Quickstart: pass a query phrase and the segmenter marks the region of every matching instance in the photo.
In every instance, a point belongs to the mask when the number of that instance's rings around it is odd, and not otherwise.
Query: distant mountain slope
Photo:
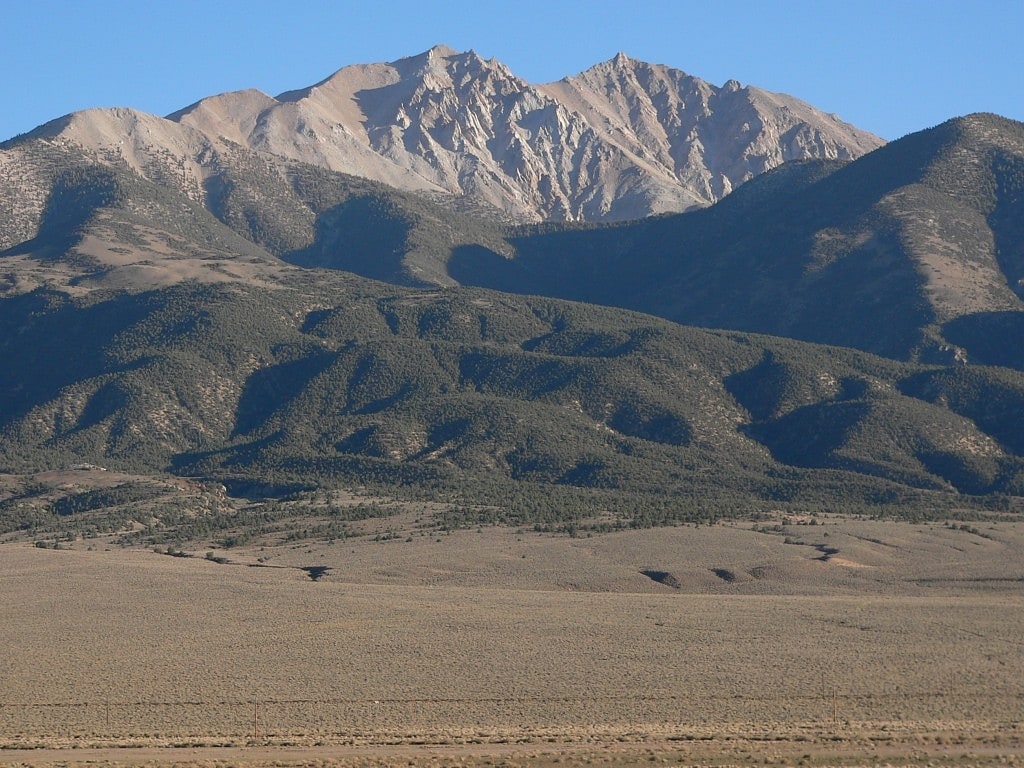
[[[0,211],[0,230],[6,235],[0,245],[0,269],[3,275],[0,293],[19,294],[44,285],[82,294],[97,289],[143,289],[190,280],[214,281],[235,280],[259,283],[273,277],[287,266],[262,247],[234,231],[177,188],[154,183],[121,163],[104,161],[67,143],[36,139],[0,152],[0,157],[18,157],[16,182],[3,190],[15,201],[6,216]]]
[[[989,335],[1019,328],[1024,292],[1024,125],[992,115],[972,115],[908,136],[852,162],[810,162],[786,166],[756,178],[710,209],[610,227],[574,229],[556,228],[512,238],[517,254],[513,260],[470,249],[457,255],[449,271],[459,282],[631,308],[692,325],[737,329],[854,347],[901,359],[951,360],[965,351],[983,362],[1020,363]]]
[[[229,142],[209,140],[189,128],[131,110],[119,109],[76,114],[49,124],[0,148],[0,247],[5,275],[0,290],[19,292],[55,282],[69,288],[120,287],[143,289],[182,280],[263,279],[256,273],[285,269],[284,260],[300,266],[327,266],[407,285],[451,285],[446,266],[452,250],[471,243],[502,253],[512,253],[499,226],[374,182],[242,148]],[[75,139],[88,133],[96,147],[88,149]]]
[[[858,159],[791,162],[751,180],[709,209],[627,223],[580,226],[550,224],[510,230],[384,185],[209,138],[187,126],[125,110],[107,110],[89,118],[80,112],[0,148],[1,194],[8,206],[0,215],[6,258],[2,289],[16,293],[57,279],[78,290],[94,287],[146,287],[190,279],[271,280],[287,264],[339,269],[402,285],[448,286],[460,283],[635,309],[689,325],[735,329],[854,347],[895,358],[943,361],[966,358],[994,364],[1020,365],[1020,358],[992,339],[1020,327],[1021,281],[1024,277],[1024,129],[1019,123],[988,115],[968,116],[906,137]],[[70,138],[92,131],[104,137],[104,148],[90,150]]]

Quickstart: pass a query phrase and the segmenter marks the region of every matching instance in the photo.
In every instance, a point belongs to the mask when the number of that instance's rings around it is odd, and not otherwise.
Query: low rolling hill
[[[1024,447],[1012,428],[1024,408],[1024,381],[1007,369],[910,365],[850,350],[738,333],[699,330],[620,310],[463,288],[430,292],[388,287],[338,273],[318,273],[315,284],[296,279],[272,288],[190,282],[142,293],[94,292],[81,299],[42,289],[0,302],[3,419],[0,423],[0,462],[11,471],[30,472],[83,461],[136,472],[162,472],[218,480],[240,492],[352,485],[391,489],[473,506],[466,519],[560,524],[607,515],[633,525],[747,514],[766,508],[901,509],[902,514],[948,514],[956,510],[1013,509],[1024,490]]]

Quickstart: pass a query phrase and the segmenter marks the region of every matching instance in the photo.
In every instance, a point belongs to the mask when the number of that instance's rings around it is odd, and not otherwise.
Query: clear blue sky
[[[730,79],[795,96],[889,140],[969,112],[990,111],[1024,121],[1024,0],[601,0],[390,0],[294,0],[9,0],[3,7],[4,40],[0,48],[0,141],[72,111],[95,106],[128,106],[163,116],[208,95],[251,87],[273,94],[314,84],[346,64],[391,61],[442,44],[496,58],[531,83],[549,82],[576,73],[621,51],[634,58],[672,66],[719,86]]]

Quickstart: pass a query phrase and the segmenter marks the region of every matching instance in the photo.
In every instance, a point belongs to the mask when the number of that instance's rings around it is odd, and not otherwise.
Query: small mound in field
[[[643,569],[641,573],[656,582],[677,590],[681,588],[681,583],[675,575],[666,571],[647,569]]]

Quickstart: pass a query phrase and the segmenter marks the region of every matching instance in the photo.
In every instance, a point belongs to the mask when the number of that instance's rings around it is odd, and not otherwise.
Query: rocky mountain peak
[[[496,60],[438,45],[419,54],[388,63],[348,65],[312,86],[271,97],[254,90],[211,96],[170,115],[161,123],[124,119],[84,112],[53,130],[87,147],[118,145],[117,124],[137,137],[132,152],[162,157],[159,148],[167,140],[174,148],[173,163],[185,168],[184,179],[203,179],[202,158],[214,157],[194,137],[199,133],[210,146],[231,145],[379,181],[400,189],[446,196],[458,207],[489,210],[512,220],[621,220],[709,205],[752,177],[789,160],[822,157],[852,159],[881,145],[883,141],[830,117],[793,98],[728,83],[720,90],[679,70],[632,59],[623,52],[575,76],[547,85],[531,85]],[[128,162],[144,169],[153,163],[141,156]]]
[[[391,67],[404,78],[423,78],[429,73],[443,72],[449,67],[449,59],[460,56],[459,52],[445,45],[437,45],[419,54],[402,58],[390,63]],[[462,55],[467,56],[474,55],[470,52]]]
[[[438,44],[429,49],[424,55],[429,59],[447,58],[458,54],[458,51],[444,44]],[[472,50],[468,54],[475,54]]]

